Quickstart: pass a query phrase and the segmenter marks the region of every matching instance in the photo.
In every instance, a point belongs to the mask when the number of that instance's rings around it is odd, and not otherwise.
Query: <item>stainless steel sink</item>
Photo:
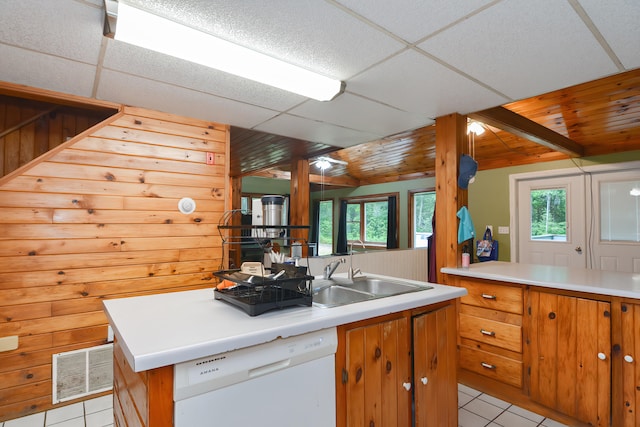
[[[389,280],[363,277],[359,277],[352,280],[344,278],[338,278],[315,280],[313,282],[314,289],[313,298],[313,305],[320,307],[333,307],[396,295],[430,289],[433,287]]]

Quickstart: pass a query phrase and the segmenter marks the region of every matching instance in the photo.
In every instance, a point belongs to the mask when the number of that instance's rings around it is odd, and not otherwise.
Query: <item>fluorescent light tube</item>
[[[118,2],[116,30],[114,39],[206,66],[321,101],[329,101],[344,91],[344,83],[279,60],[263,54],[218,38],[211,35],[130,6],[122,2]]]

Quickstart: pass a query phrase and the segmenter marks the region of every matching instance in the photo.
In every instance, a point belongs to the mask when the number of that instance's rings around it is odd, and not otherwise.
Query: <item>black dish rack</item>
[[[252,317],[270,310],[294,306],[312,306],[312,284],[313,276],[306,275],[306,267],[297,267],[286,264],[273,264],[271,268],[272,274],[276,274],[283,270],[283,274],[277,278],[271,278],[243,273],[239,270],[224,270],[212,273],[218,278],[234,282],[235,286],[214,290],[215,299],[225,301],[240,308]]]

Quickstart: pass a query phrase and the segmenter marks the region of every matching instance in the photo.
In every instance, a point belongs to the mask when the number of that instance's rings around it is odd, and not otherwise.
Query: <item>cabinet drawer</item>
[[[520,353],[522,352],[522,330],[521,326],[496,321],[480,317],[473,316],[461,313],[459,316],[460,321],[459,328],[460,336],[503,348]]]
[[[464,346],[460,346],[460,364],[461,368],[474,372],[507,384],[520,388],[522,387],[522,380],[523,366],[521,361]]]
[[[458,282],[458,286],[465,287],[468,291],[468,295],[461,297],[461,303],[519,314],[523,314],[523,287],[498,284],[492,282],[478,281],[472,281],[463,279]]]

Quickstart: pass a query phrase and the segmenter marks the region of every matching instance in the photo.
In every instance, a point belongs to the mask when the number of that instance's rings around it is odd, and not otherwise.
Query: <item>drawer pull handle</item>
[[[496,333],[493,331],[489,331],[482,329],[480,331],[482,335],[491,336],[491,337],[495,337]]]
[[[493,295],[484,293],[480,295],[483,297],[481,298],[492,300],[497,300],[497,296],[495,295]]]
[[[496,368],[496,366],[485,362],[481,362],[481,366],[487,369],[495,370]]]

